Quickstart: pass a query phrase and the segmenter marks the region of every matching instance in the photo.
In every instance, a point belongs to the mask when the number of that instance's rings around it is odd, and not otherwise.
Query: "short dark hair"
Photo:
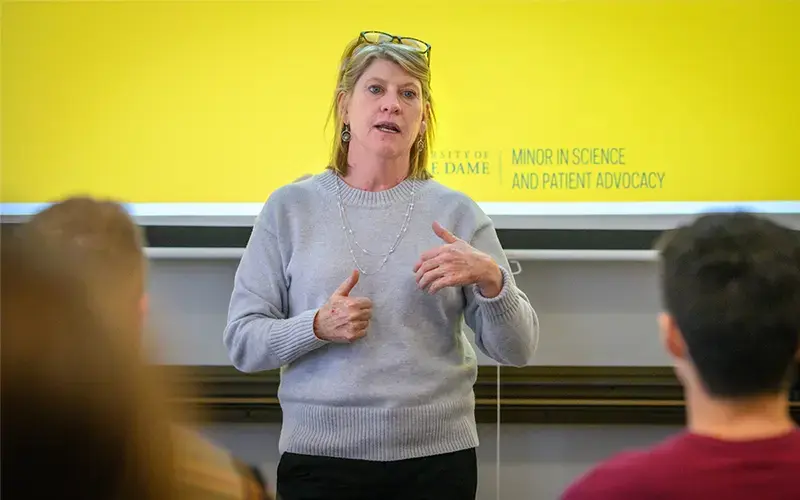
[[[765,217],[745,212],[703,214],[690,223],[664,234],[657,244],[661,259],[660,285],[667,312],[673,316],[687,346],[689,356],[705,388],[712,396],[729,399],[739,399],[779,393],[787,389],[795,370],[800,337],[800,237],[798,233]]]

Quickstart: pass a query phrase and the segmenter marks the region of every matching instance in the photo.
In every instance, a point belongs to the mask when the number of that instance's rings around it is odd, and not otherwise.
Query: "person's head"
[[[747,212],[704,214],[688,224],[666,233],[658,243],[660,254],[660,285],[665,308],[659,319],[662,341],[675,362],[678,375],[713,399],[733,401],[780,395],[788,389],[794,371],[800,336],[800,240],[797,233],[765,218]]]
[[[102,310],[102,305],[92,300],[80,266],[70,254],[32,244],[31,239],[4,238],[0,252],[0,331],[2,335],[2,396],[3,490],[9,497],[34,498],[61,497],[92,499],[168,500],[175,497],[173,458],[168,401],[160,391],[163,387],[122,339],[134,334],[137,326],[121,321],[107,321],[109,314]]]
[[[346,175],[349,161],[360,161],[363,157],[409,160],[409,178],[425,179],[431,177],[427,171],[428,153],[433,140],[434,114],[430,83],[431,77],[429,62],[430,46],[423,41],[376,32],[364,32],[347,46],[341,59],[332,109],[337,128],[333,140],[331,167],[341,175]]]
[[[106,302],[105,306],[120,316],[138,322],[142,327],[147,310],[146,277],[147,266],[143,248],[144,238],[140,229],[121,205],[113,201],[80,196],[66,199],[53,204],[33,216],[22,228],[23,235],[57,251],[70,253],[85,279],[91,286],[97,298]]]

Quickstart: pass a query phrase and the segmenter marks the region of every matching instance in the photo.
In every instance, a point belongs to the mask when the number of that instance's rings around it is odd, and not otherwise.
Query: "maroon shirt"
[[[629,499],[710,500],[800,500],[800,429],[790,433],[777,437],[748,441],[726,441],[684,432],[648,449],[620,453],[591,470],[569,486],[562,496],[561,500],[625,500]]]

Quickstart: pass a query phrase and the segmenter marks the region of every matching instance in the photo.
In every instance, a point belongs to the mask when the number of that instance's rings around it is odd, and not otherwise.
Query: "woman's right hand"
[[[320,339],[338,343],[349,343],[365,336],[371,317],[372,301],[364,297],[355,298],[348,296],[359,280],[359,272],[354,270],[350,277],[343,282],[320,309],[314,319],[314,333]]]

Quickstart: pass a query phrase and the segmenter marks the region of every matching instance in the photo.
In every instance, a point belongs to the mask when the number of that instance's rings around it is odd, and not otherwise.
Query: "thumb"
[[[338,287],[333,295],[348,296],[351,291],[357,283],[359,279],[359,272],[355,269],[350,276]]]
[[[447,243],[454,243],[459,240],[456,237],[437,222],[433,222],[433,229],[436,235],[440,238]]]

